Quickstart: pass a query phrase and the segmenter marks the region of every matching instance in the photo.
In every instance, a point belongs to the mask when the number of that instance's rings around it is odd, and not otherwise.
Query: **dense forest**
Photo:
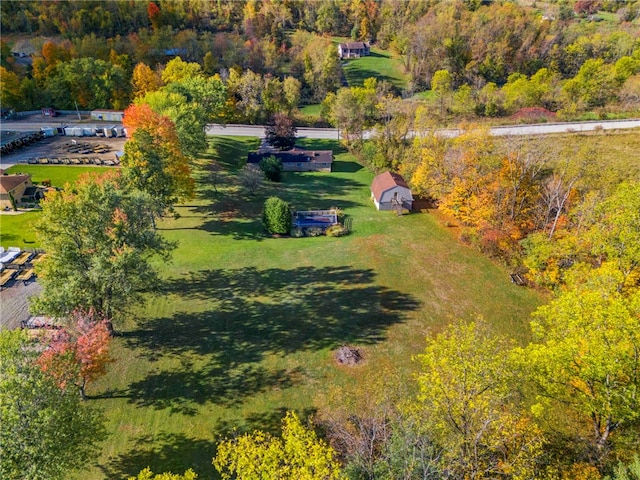
[[[24,110],[43,107],[124,110],[128,136],[121,168],[101,177],[86,177],[70,189],[50,193],[44,201],[39,227],[47,257],[38,275],[44,292],[32,303],[44,315],[73,317],[66,330],[49,342],[42,354],[19,332],[0,336],[0,353],[14,369],[0,381],[0,399],[30,393],[23,414],[15,413],[12,402],[1,402],[13,423],[26,430],[35,409],[78,431],[60,450],[57,463],[34,451],[31,458],[7,430],[0,432],[7,452],[0,466],[10,478],[23,478],[39,468],[55,479],[87,463],[104,433],[97,418],[73,392],[106,375],[113,330],[158,280],[157,259],[168,259],[176,244],[165,239],[155,224],[176,215],[176,208],[199,188],[192,172],[208,146],[205,124],[239,122],[261,124],[283,118],[303,123],[302,105],[319,104],[318,122],[339,127],[343,144],[361,165],[375,172],[391,170],[402,174],[418,197],[437,207],[464,243],[477,247],[544,294],[549,301],[534,312],[527,345],[489,329],[490,319],[453,323],[430,336],[415,362],[412,382],[390,369],[372,375],[363,391],[329,385],[316,406],[313,425],[303,423],[293,412],[284,413],[281,437],[259,431],[222,439],[210,456],[221,478],[483,479],[614,480],[640,479],[640,167],[637,158],[611,165],[595,152],[599,136],[501,139],[489,135],[485,117],[531,120],[634,115],[640,111],[640,2],[582,0],[554,2],[383,0],[160,0],[150,1],[2,1],[1,106]],[[400,60],[406,81],[403,88],[376,78],[376,71],[359,84],[347,85],[336,41],[364,41]],[[195,473],[157,475],[146,469],[138,479],[195,479]],[[460,123],[461,135],[452,139],[437,135],[438,126]],[[51,427],[39,442],[60,446]],[[31,384],[38,384],[44,393],[36,398]],[[64,408],[55,408],[61,388]]]
[[[165,81],[162,73],[167,63],[176,57],[199,65],[203,76],[218,75],[229,87],[229,99],[236,104],[232,120],[253,122],[266,120],[253,112],[252,104],[269,107],[269,100],[261,98],[276,88],[272,83],[292,77],[301,83],[299,103],[317,103],[341,87],[342,66],[331,40],[336,37],[367,41],[402,60],[407,85],[401,89],[390,87],[392,94],[405,98],[429,89],[441,95],[441,110],[455,117],[510,115],[525,107],[538,107],[570,117],[587,110],[600,109],[601,114],[637,109],[640,98],[640,47],[637,24],[640,3],[580,1],[523,5],[507,2],[440,2],[394,0],[268,1],[188,0],[148,2],[126,1],[100,2],[3,2],[2,7],[2,106],[24,110],[50,105],[59,108],[125,108],[136,94],[137,73],[143,64],[151,69],[159,86]],[[27,52],[19,51],[26,34],[31,41]],[[28,54],[27,60],[17,55]]]

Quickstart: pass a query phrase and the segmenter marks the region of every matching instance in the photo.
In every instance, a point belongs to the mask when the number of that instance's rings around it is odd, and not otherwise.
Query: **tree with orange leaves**
[[[42,369],[54,377],[61,388],[66,388],[69,382],[78,387],[82,398],[86,398],[86,385],[106,374],[106,366],[113,361],[109,354],[111,335],[109,325],[110,321],[98,314],[92,308],[87,311],[77,309],[73,311],[68,322],[68,327],[61,330],[47,342],[47,347],[42,353],[39,359],[39,363]]]
[[[127,129],[129,139],[125,145],[125,154],[122,159],[125,178],[131,186],[148,193],[157,203],[159,212],[171,211],[174,204],[181,198],[188,198],[193,194],[194,182],[190,175],[190,168],[187,159],[180,149],[178,138],[175,125],[169,118],[155,113],[148,104],[140,104],[129,107],[125,112],[123,123]]]

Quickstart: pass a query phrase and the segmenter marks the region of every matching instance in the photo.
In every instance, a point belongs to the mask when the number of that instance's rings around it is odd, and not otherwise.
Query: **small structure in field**
[[[406,182],[400,175],[387,171],[375,177],[371,185],[372,198],[377,209],[380,210],[392,210],[401,211],[403,209],[412,210],[413,198],[412,193]]]
[[[367,43],[363,42],[349,42],[345,43],[338,44],[338,54],[340,59],[359,58],[363,56],[368,56],[370,53],[370,47]]]
[[[293,215],[293,227],[302,229],[309,228],[317,228],[324,231],[331,226],[338,224],[337,210],[330,210],[295,211]]]

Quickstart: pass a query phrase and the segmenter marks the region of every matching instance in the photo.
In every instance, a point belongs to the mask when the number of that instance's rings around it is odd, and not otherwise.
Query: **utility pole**
[[[78,117],[78,120],[81,120],[81,115],[80,115],[77,103],[78,102],[74,100],[74,104],[75,104]]]

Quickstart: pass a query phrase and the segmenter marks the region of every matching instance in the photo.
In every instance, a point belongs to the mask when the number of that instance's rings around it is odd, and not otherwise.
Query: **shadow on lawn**
[[[170,434],[164,433],[157,435],[144,435],[137,438],[134,444],[127,453],[112,457],[106,464],[99,467],[106,478],[114,479],[135,476],[144,468],[149,467],[155,473],[171,472],[182,474],[191,467],[203,479],[219,478],[211,462],[216,452],[216,442],[190,438],[182,434]]]
[[[209,300],[212,309],[200,313],[182,312],[169,317],[148,320],[137,330],[123,334],[125,342],[152,362],[166,356],[174,359],[176,365],[173,369],[155,371],[144,379],[130,384],[125,391],[106,392],[103,397],[126,397],[133,404],[195,415],[198,405],[208,404],[235,405],[258,393],[270,389],[285,389],[304,381],[306,372],[300,367],[286,370],[267,369],[259,363],[266,354],[284,355],[299,351],[333,348],[345,343],[362,345],[383,341],[388,326],[403,321],[404,314],[419,307],[418,302],[409,295],[374,284],[375,273],[371,270],[355,269],[347,267],[303,267],[289,270],[277,269],[204,270],[166,283],[164,293],[180,296],[185,300]]]
[[[190,438],[182,434],[173,434],[145,435],[138,437],[129,452],[111,458],[106,464],[99,467],[106,478],[125,478],[136,475],[147,466],[155,473],[170,472],[181,474],[191,467],[203,479],[220,478],[212,465],[212,459],[216,455],[217,443],[224,438],[260,430],[275,436],[281,436],[282,420],[285,416],[288,409],[283,406],[263,412],[247,415],[244,419],[236,421],[231,420],[221,420],[215,424],[212,431],[216,437],[215,441]],[[315,413],[315,409],[309,408],[296,412],[303,422]]]
[[[266,238],[261,222],[261,212],[265,201],[269,196],[276,195],[289,202],[294,210],[327,209],[331,207],[338,207],[344,210],[359,205],[351,200],[345,200],[353,191],[363,188],[363,184],[353,179],[328,175],[320,173],[308,174],[284,173],[283,182],[277,183],[265,181],[260,190],[253,196],[234,193],[226,195],[212,195],[210,190],[203,190],[201,195],[210,200],[209,204],[193,207],[192,212],[203,216],[203,223],[198,228],[214,235],[227,235],[239,240],[261,240]],[[359,165],[352,162],[340,162],[340,167],[348,171],[357,171]]]

